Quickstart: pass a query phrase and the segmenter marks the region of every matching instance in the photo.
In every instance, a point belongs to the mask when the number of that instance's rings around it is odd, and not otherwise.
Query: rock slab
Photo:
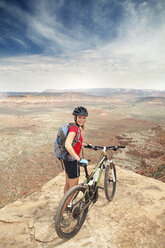
[[[67,241],[62,240],[57,236],[52,219],[56,211],[59,202],[63,195],[64,179],[64,171],[56,177],[44,185],[40,191],[18,200],[0,209],[0,247],[7,248],[37,248],[70,247],[75,248],[79,247],[132,248],[164,248],[165,240],[165,184],[157,180],[136,174],[128,170],[117,167],[117,188],[115,198],[110,204],[105,197],[104,191],[99,190],[99,198],[88,213],[87,218],[83,226],[77,235],[71,239]],[[83,181],[83,172],[80,180]]]

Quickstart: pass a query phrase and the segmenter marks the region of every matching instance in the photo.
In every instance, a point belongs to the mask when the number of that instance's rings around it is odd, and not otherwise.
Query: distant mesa
[[[124,95],[132,95],[140,97],[155,96],[161,96],[165,97],[165,91],[154,90],[150,89],[137,89],[119,88],[93,88],[89,89],[68,89],[64,90],[60,89],[48,89],[43,91],[43,93],[56,93],[54,92],[59,93],[74,92],[78,92],[85,93],[89,95],[106,96]]]
[[[85,101],[87,102],[102,101],[119,102],[121,103],[128,100],[133,102],[136,104],[154,101],[158,103],[159,102],[164,104],[165,98],[165,91],[152,90],[142,89],[137,89],[115,88],[92,88],[90,89],[52,89],[47,89],[41,92],[0,92],[0,103],[21,103],[19,102],[30,104],[44,103],[63,102]]]

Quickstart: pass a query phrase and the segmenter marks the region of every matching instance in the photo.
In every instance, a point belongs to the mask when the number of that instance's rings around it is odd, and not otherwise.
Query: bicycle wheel
[[[114,164],[110,164],[112,165],[106,166],[105,170],[104,185],[105,191],[105,195],[108,201],[112,201],[113,198],[115,194],[116,188],[116,169]]]
[[[88,198],[88,194],[85,187],[81,185],[76,185],[66,192],[59,205],[54,219],[55,221],[55,228],[57,233],[60,238],[65,239],[69,239],[76,235],[82,226],[86,218],[88,210],[89,203]],[[65,206],[70,202],[71,202],[72,207],[68,208],[66,207],[65,212],[64,210]],[[65,220],[65,223],[61,223],[64,222]]]

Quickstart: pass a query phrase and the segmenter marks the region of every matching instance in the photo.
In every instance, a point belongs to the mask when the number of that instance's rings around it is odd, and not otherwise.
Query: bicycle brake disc
[[[80,208],[81,207],[77,206],[73,209],[72,214],[73,218],[77,218],[80,214],[81,213]]]

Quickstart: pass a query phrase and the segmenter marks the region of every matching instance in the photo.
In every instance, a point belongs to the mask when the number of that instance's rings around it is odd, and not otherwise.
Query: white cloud
[[[165,37],[165,17],[163,8],[159,1],[157,2],[156,9],[151,6],[150,2],[142,2],[137,9],[133,1],[124,1],[122,5],[125,11],[125,15],[121,23],[117,27],[117,33],[116,38],[105,42],[101,41],[101,37],[94,34],[90,37],[86,37],[83,28],[75,25],[72,30],[68,30],[57,20],[56,16],[50,15],[50,9],[47,9],[44,4],[39,5],[34,16],[26,15],[27,25],[27,34],[28,38],[38,45],[45,47],[45,55],[22,56],[18,57],[7,58],[0,61],[0,91],[24,91],[43,90],[49,88],[68,88],[103,87],[147,88],[165,89],[165,61],[165,47],[164,43]],[[100,19],[97,15],[99,6],[96,6],[92,13],[93,22],[99,23]],[[47,54],[55,54],[58,49],[63,53],[60,57],[55,56],[51,57]],[[60,1],[61,5],[57,7],[56,11],[64,4]],[[159,15],[155,16],[156,10]],[[27,44],[21,43],[22,46]]]
[[[165,88],[164,83],[165,78],[161,68],[158,71],[158,66],[151,63],[144,62],[136,63],[136,57],[133,66],[129,57],[126,59],[115,55],[119,47],[113,47],[114,57],[111,58],[105,57],[103,52],[97,51],[90,51],[80,54],[79,52],[79,57],[70,59],[46,57],[42,56],[26,56],[17,58],[9,58],[0,63],[0,91],[25,91],[23,90],[31,91],[36,90],[40,91],[49,88],[80,88],[103,87],[115,87],[138,88],[152,88],[163,89]]]
[[[26,43],[22,40],[15,37],[12,37],[11,35],[10,39],[11,39],[18,43],[25,48],[27,48],[28,47]]]

